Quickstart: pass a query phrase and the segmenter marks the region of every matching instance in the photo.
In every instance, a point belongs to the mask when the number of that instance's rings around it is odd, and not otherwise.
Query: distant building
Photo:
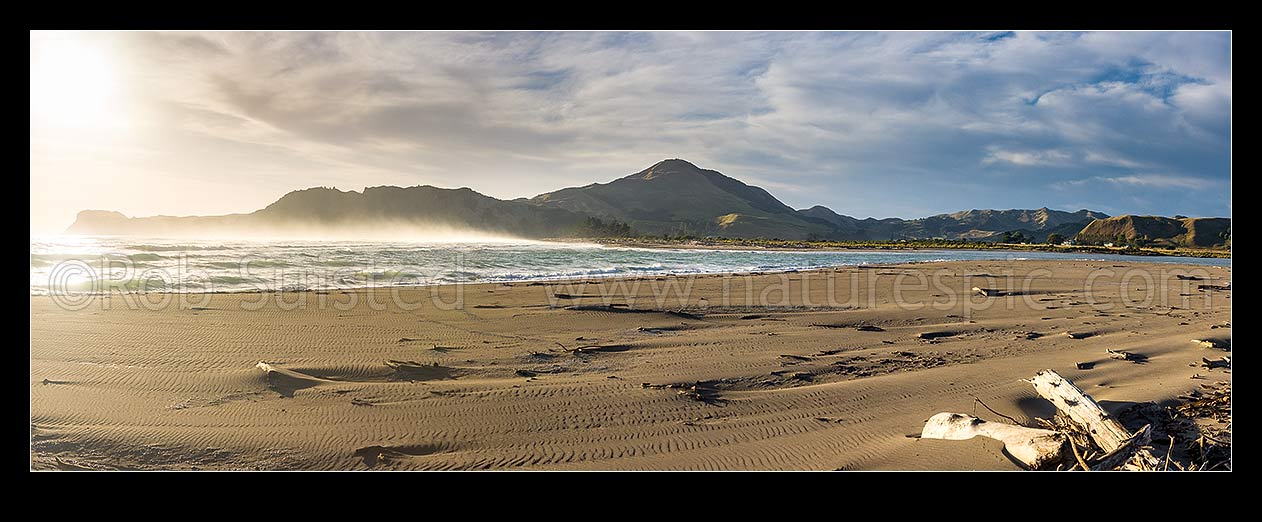
[[[1063,242],[1060,244],[1063,246],[1074,246],[1076,243],[1072,240],[1067,240]]]
[[[1110,242],[1102,244],[1105,247],[1114,247],[1114,243]]]

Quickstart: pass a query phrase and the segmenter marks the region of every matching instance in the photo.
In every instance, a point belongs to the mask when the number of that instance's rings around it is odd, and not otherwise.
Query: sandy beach
[[[1054,411],[1022,380],[1047,367],[1072,380],[1112,412],[1138,402],[1168,403],[1208,382],[1230,381],[1230,369],[1200,367],[1201,359],[1225,354],[1191,340],[1231,345],[1230,267],[1099,261],[962,261],[765,274],[496,284],[322,292],[96,296],[71,302],[31,295],[31,456],[34,469],[526,470],[1019,470],[994,440],[917,440],[926,418],[948,410],[1000,421],[975,401],[1023,422]],[[1107,348],[1145,355],[1143,363],[1108,358]]]

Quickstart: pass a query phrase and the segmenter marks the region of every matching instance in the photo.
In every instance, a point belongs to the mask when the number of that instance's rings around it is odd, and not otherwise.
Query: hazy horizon
[[[970,209],[1050,208],[1124,214],[1230,216],[1231,41],[1229,32],[982,33],[800,33],[796,32],[494,33],[31,32],[31,233],[64,231],[81,209],[116,210],[129,216],[230,214],[257,211],[292,190],[321,186],[357,191],[379,185],[465,187],[504,200],[617,179],[667,158],[680,158],[765,189],[795,209],[821,205],[850,216],[915,218]]]

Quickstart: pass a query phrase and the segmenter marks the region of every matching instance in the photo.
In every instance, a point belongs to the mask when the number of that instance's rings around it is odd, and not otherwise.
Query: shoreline
[[[792,274],[797,273],[825,273],[848,269],[885,268],[906,265],[922,265],[967,262],[1059,262],[1072,263],[1113,262],[1109,259],[1071,259],[1059,260],[1027,259],[1005,260],[998,259],[984,260],[943,260],[904,261],[885,263],[846,264],[806,268],[774,269],[751,271],[725,271],[713,272],[593,275],[555,278],[529,278],[495,281],[444,282],[423,284],[392,284],[339,287],[293,289],[248,289],[209,291],[198,289],[186,291],[135,291],[79,292],[60,294],[28,294],[31,297],[127,295],[238,295],[345,292],[354,291],[425,289],[454,286],[557,284],[565,284],[651,280],[665,278],[710,277],[739,277]],[[1230,265],[1215,265],[1185,264],[1168,261],[1148,261],[1122,260],[1130,263],[1172,266],[1230,269]],[[933,249],[915,249],[932,253]],[[707,250],[729,250],[716,248]]]

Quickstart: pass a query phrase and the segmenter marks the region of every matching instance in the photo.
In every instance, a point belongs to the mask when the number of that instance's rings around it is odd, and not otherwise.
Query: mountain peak
[[[669,159],[665,159],[651,166],[650,169],[666,168],[677,169],[682,168],[700,170],[696,165],[683,159],[675,158],[671,158]]]
[[[651,234],[742,235],[772,237],[804,237],[811,232],[828,233],[828,226],[801,221],[792,209],[761,188],[747,184],[716,171],[702,168],[682,159],[673,158],[660,161],[641,171],[609,182],[568,188],[535,196],[533,202],[629,223],[638,230]]]
[[[685,160],[679,159],[667,159],[659,162],[640,172],[627,176],[628,178],[649,180],[666,175],[679,174],[698,174],[702,173],[702,169],[691,163]]]

